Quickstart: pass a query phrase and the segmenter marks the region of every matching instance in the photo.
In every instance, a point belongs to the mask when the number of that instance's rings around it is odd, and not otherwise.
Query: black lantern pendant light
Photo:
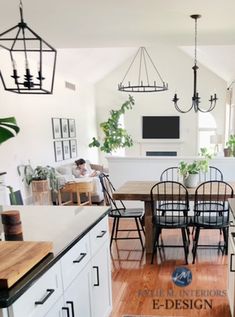
[[[183,110],[179,108],[178,103],[179,97],[178,99],[177,94],[175,94],[173,99],[174,105],[177,111],[181,113],[186,113],[190,111],[193,108],[195,112],[201,111],[199,112],[208,112],[212,111],[215,107],[216,106],[216,102],[218,99],[216,95],[216,94],[210,96],[209,103],[209,105],[207,109],[202,109],[200,106],[200,98],[199,94],[197,90],[197,71],[199,68],[197,65],[197,21],[201,16],[202,15],[194,14],[196,15],[191,15],[190,17],[195,20],[195,53],[194,66],[192,67],[193,71],[193,90],[192,103],[188,110]]]
[[[130,92],[155,92],[164,91],[168,89],[168,84],[164,82],[159,72],[153,62],[150,56],[145,47],[140,47],[138,50],[126,72],[122,81],[119,83],[118,88],[119,91]]]
[[[57,51],[37,34],[32,29],[28,27],[23,18],[23,8],[22,1],[20,1],[19,9],[20,11],[20,22],[15,26],[0,34],[0,57],[0,76],[5,90],[21,94],[52,94],[53,91]]]

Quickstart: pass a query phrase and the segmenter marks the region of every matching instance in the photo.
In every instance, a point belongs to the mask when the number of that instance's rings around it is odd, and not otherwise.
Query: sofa
[[[81,180],[85,181],[89,179],[92,179],[93,185],[93,190],[91,199],[93,204],[94,203],[98,204],[102,203],[104,198],[102,189],[99,177],[85,178],[80,179],[76,178],[76,172],[75,174],[76,164],[74,163],[70,163],[68,164],[64,164],[60,166],[56,167],[56,176],[58,180],[60,188],[61,187],[62,187],[68,182],[77,181]],[[98,171],[100,173],[108,173],[108,170],[101,165],[97,164],[94,164],[90,163],[87,159],[86,164],[90,166],[92,170],[94,170]],[[73,202],[77,204],[77,198],[75,194],[73,196]],[[82,200],[86,198],[85,197],[81,197]],[[63,193],[64,196],[68,195],[65,193]],[[68,197],[64,197],[65,201]],[[55,198],[54,201],[55,203]]]

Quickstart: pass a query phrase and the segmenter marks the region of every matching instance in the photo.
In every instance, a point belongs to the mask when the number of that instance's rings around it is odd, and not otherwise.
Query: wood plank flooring
[[[184,256],[182,248],[165,248],[161,258],[157,255],[153,265],[150,264],[151,256],[142,251],[139,240],[120,240],[113,243],[111,252],[112,270],[113,309],[110,317],[121,317],[125,315],[166,316],[211,317],[230,317],[229,307],[226,293],[227,285],[227,256],[223,256],[218,250],[206,249],[200,249],[195,264],[192,264],[192,257],[191,253],[192,243],[190,244],[189,265],[184,265]],[[190,269],[192,273],[192,281],[187,287],[180,287],[174,284],[172,280],[172,274],[176,267],[186,267]],[[217,243],[221,237],[218,229],[215,233],[211,230],[203,230],[200,241],[204,243]],[[181,244],[181,236],[180,231],[172,230],[166,234],[163,230],[162,236],[165,244],[170,243]],[[124,220],[125,227],[131,226],[130,222]]]

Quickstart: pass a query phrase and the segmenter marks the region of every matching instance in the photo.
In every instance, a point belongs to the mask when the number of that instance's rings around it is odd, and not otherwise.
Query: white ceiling
[[[117,0],[23,0],[24,18],[28,25],[54,47],[63,49],[65,48],[76,49],[67,54],[67,62],[69,63],[73,54],[78,54],[77,48],[94,48],[90,51],[86,50],[80,51],[81,65],[85,65],[84,59],[91,68],[97,67],[99,75],[93,75],[96,80],[101,76],[105,75],[105,70],[110,71],[128,57],[140,46],[153,46],[159,43],[170,43],[184,48],[187,52],[191,52],[194,44],[194,21],[188,17],[192,14],[201,14],[202,18],[198,22],[198,44],[200,48],[199,60],[228,82],[235,78],[234,56],[235,52],[235,0],[229,0]],[[1,0],[0,21],[0,33],[15,25],[19,22],[19,0]],[[87,58],[90,54],[91,59]]]

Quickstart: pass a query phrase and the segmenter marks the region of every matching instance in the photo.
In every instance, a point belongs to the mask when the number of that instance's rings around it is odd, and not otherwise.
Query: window
[[[198,116],[199,124],[198,147],[198,153],[200,150],[200,148],[205,147],[210,150],[214,152],[217,146],[218,142],[221,142],[216,134],[217,127],[216,124],[215,120],[211,113],[199,113],[199,118]]]

